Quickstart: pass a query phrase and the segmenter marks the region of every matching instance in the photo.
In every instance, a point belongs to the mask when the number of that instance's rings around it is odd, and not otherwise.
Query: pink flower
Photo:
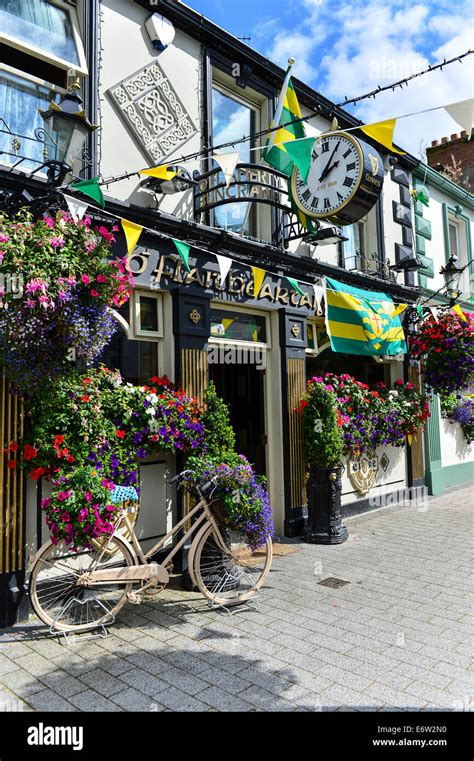
[[[90,281],[90,279],[88,275],[84,274],[82,274],[81,279],[82,283],[86,285],[89,285]]]
[[[9,240],[9,236],[8,235],[0,234],[0,242],[7,242]]]
[[[107,281],[107,277],[104,275],[99,275],[96,277],[96,281],[99,283],[106,283]]]
[[[43,220],[46,225],[51,228],[54,228],[54,220],[50,217],[44,217]]]
[[[91,289],[91,296],[95,297],[99,297],[100,295],[95,289]]]
[[[56,495],[56,499],[61,502],[62,502],[66,500],[71,496],[72,492],[71,490],[67,490],[69,491],[60,492]]]
[[[84,496],[86,501],[91,502],[93,498],[91,493],[90,492],[86,492]]]
[[[114,242],[115,240],[113,233],[109,232],[104,226],[100,226],[98,230],[99,233],[103,236],[106,241],[110,242]]]
[[[88,508],[84,507],[79,511],[78,517],[81,522],[87,519],[89,514]]]
[[[51,239],[51,245],[53,248],[57,248],[63,246],[64,246],[65,243],[64,238],[60,237],[61,238],[55,237]]]
[[[44,510],[44,508],[48,508],[51,502],[51,498],[46,498],[41,501],[41,506]]]
[[[1,252],[0,250],[0,263],[3,260],[4,256],[6,253],[6,252],[2,250]]]

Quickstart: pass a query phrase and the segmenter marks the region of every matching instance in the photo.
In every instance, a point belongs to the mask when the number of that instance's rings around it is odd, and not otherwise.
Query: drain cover
[[[317,583],[320,585],[332,588],[337,589],[345,585],[350,583],[350,582],[340,579],[333,577],[329,577]]]

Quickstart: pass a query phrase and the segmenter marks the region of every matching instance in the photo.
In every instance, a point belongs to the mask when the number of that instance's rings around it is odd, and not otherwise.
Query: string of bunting
[[[76,223],[82,219],[89,207],[113,219],[120,221],[126,240],[128,257],[132,254],[144,230],[160,238],[172,241],[187,272],[191,272],[189,261],[189,256],[191,248],[205,254],[212,254],[216,259],[219,269],[220,284],[223,285],[234,261],[231,257],[209,251],[194,244],[190,244],[149,227],[140,225],[117,215],[102,207],[96,207],[68,194],[62,193],[72,217]],[[304,285],[313,290],[318,312],[321,308],[327,287],[325,276],[319,276],[317,282],[309,282],[291,277],[280,273],[250,265],[242,265],[249,267],[252,272],[254,288],[254,297],[258,298],[266,276],[271,275],[278,278],[284,277],[298,295],[306,295],[300,286]],[[395,309],[390,316],[394,317],[405,311],[411,305],[401,302],[394,302]],[[434,319],[438,319],[436,308],[425,304],[415,306],[420,312],[420,316],[423,317],[423,307],[426,306],[432,312]],[[460,306],[456,304],[452,309],[461,319],[468,321]],[[237,260],[237,264],[243,264]]]
[[[360,130],[364,132],[389,150],[400,154],[404,154],[393,146],[393,134],[397,120],[429,112],[444,109],[465,130],[470,134],[474,112],[474,98],[418,111],[370,124],[365,125],[361,124],[354,127],[344,128],[346,132]],[[230,148],[242,143],[250,141],[254,142],[257,138],[266,137],[279,130],[306,122],[319,114],[319,108],[304,116],[300,115],[285,122],[260,131],[248,134],[239,139],[226,142],[214,147],[210,158],[208,147],[176,159],[181,164],[193,161],[199,158],[210,161],[215,160],[220,164],[226,180],[227,185],[233,175],[221,162],[229,163],[235,160],[236,165],[235,153],[219,153],[224,148]],[[474,50],[469,50],[448,60],[444,60],[419,72],[384,86],[379,85],[376,89],[352,99],[346,99],[333,107],[337,108],[356,103],[367,98],[373,98],[378,94],[390,89],[394,90],[398,87],[402,87],[415,78],[442,68],[456,62],[461,62],[464,58],[473,54]],[[141,173],[147,173],[153,176],[161,176],[150,173],[164,166],[167,170],[168,165],[162,164],[147,170],[138,170],[127,172],[101,180],[97,178],[98,184],[106,186]],[[250,148],[251,151],[263,150],[265,145]],[[325,135],[332,134],[328,131]]]

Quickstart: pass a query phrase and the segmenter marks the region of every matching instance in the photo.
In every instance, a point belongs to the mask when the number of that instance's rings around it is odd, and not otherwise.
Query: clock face
[[[326,218],[335,214],[348,203],[358,189],[362,176],[364,161],[361,149],[356,139],[346,133],[341,135],[336,134],[321,138],[315,143],[312,155],[312,162],[306,183],[302,178],[300,173],[296,171],[292,185],[294,200],[303,211],[316,218]]]

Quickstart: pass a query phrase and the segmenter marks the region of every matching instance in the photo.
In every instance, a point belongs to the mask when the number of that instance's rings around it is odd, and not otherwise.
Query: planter
[[[341,496],[342,488],[341,477],[343,465],[332,468],[311,467],[307,484],[308,512],[308,521],[302,537],[304,542],[320,544],[340,544],[348,538],[348,532],[341,520]]]

